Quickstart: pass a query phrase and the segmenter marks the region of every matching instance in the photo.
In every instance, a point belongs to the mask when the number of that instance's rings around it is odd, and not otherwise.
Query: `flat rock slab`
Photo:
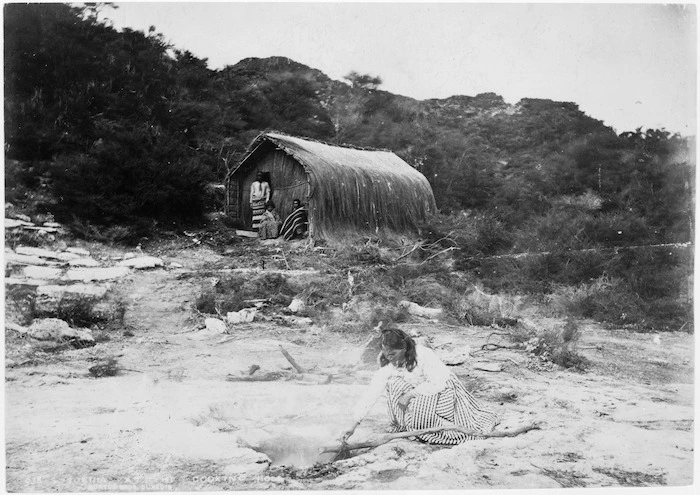
[[[163,261],[159,258],[148,256],[144,256],[124,260],[118,263],[118,266],[123,267],[129,267],[139,269],[143,269],[159,267],[163,267]]]
[[[79,258],[68,261],[69,266],[78,267],[99,267],[101,263],[91,258]]]
[[[5,286],[32,286],[36,287],[45,285],[49,283],[48,281],[39,279],[21,279],[9,277],[5,279]]]
[[[24,246],[20,246],[15,249],[17,254],[57,260],[62,261],[68,261],[74,259],[80,258],[80,256],[76,254],[67,252],[59,252],[41,248]]]
[[[17,254],[53,259],[56,259],[57,252],[47,249],[28,246],[18,246],[15,250]]]
[[[63,279],[71,281],[80,281],[87,282],[91,281],[108,280],[116,279],[124,277],[130,273],[130,269],[127,267],[110,267],[106,268],[80,268],[68,270]]]
[[[65,249],[65,251],[71,253],[84,257],[90,256],[90,252],[87,250],[82,248],[74,247],[69,247]]]
[[[48,280],[57,279],[61,277],[62,271],[60,268],[56,268],[37,266],[27,266],[23,269],[23,273],[25,277],[35,279],[44,279]]]
[[[36,256],[26,255],[9,252],[10,253],[5,253],[5,260],[7,264],[25,265],[48,266],[56,266],[58,263],[54,261],[50,261],[40,257]]]
[[[34,224],[33,223],[21,220],[5,218],[5,222],[4,225],[6,229],[10,229],[15,228],[26,226],[34,226]]]
[[[84,284],[75,284],[71,285],[48,285],[37,288],[37,296],[45,296],[59,299],[68,296],[73,296],[91,299],[102,299],[106,294],[108,289],[103,286]]]

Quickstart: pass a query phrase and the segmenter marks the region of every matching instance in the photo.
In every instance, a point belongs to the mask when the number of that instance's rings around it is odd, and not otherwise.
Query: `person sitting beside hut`
[[[409,335],[397,328],[387,328],[382,330],[381,342],[382,350],[379,356],[380,369],[376,371],[363,398],[356,406],[352,425],[342,434],[341,441],[345,443],[382,394],[386,391],[389,419],[394,433],[458,425],[477,432],[489,433],[499,422],[498,416],[481,405],[431,349],[417,344]],[[432,444],[453,445],[479,437],[454,430],[445,430],[418,435],[417,439]]]
[[[280,234],[286,240],[290,240],[303,237],[306,233],[308,229],[308,213],[305,207],[299,199],[293,199],[293,211],[288,215],[283,224],[281,229]]]
[[[264,175],[261,171],[256,174],[256,180],[251,184],[250,197],[250,207],[252,211],[252,231],[258,231],[262,217],[266,209],[266,205],[270,198],[271,192],[268,182],[264,180]]]
[[[279,236],[281,222],[279,214],[276,211],[274,202],[270,201],[265,206],[266,209],[261,218],[258,234],[259,239],[273,239]]]

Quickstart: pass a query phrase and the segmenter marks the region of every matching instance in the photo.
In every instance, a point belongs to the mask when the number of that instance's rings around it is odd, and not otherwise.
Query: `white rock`
[[[127,267],[132,267],[138,269],[143,269],[150,268],[159,267],[163,266],[163,261],[159,258],[149,256],[145,256],[136,258],[126,259],[118,263],[118,266]]]
[[[46,249],[34,247],[26,246],[18,246],[15,250],[17,254],[32,256],[36,256],[44,258],[53,259],[57,259],[57,252]]]
[[[236,312],[231,312],[227,313],[226,319],[229,324],[235,324],[254,321],[257,312],[257,308],[246,308]]]
[[[40,257],[50,259],[55,259],[61,261],[66,261],[79,258],[80,256],[76,254],[67,252],[58,252],[46,249],[38,248],[34,247],[20,246],[16,250],[17,254]]]
[[[94,338],[89,330],[85,329],[75,329],[70,327],[66,321],[55,318],[36,319],[28,329],[28,334],[38,340],[59,340],[76,339],[94,342]]]
[[[26,255],[11,253],[5,253],[5,259],[6,263],[11,264],[33,265],[42,266],[56,266],[57,263],[35,256]]]
[[[26,226],[33,225],[33,224],[21,220],[11,219],[5,218],[5,229],[11,229]]]
[[[303,300],[294,298],[288,307],[288,308],[291,312],[295,312],[303,311],[305,308],[305,304]]]
[[[91,258],[79,258],[68,261],[69,266],[82,267],[96,267],[101,266],[99,262]]]
[[[31,218],[28,216],[24,214],[15,214],[15,218],[21,221],[28,222],[26,223],[31,223]]]
[[[183,265],[179,263],[173,262],[172,261],[169,265],[170,268],[183,268]]]
[[[127,275],[131,272],[128,267],[111,267],[107,268],[81,268],[69,270],[64,277],[65,280],[74,281],[83,281],[85,282],[103,280],[108,280],[120,278]]]
[[[85,257],[90,255],[89,251],[85,249],[77,247],[67,247],[64,251],[71,253],[81,256]]]
[[[122,258],[123,260],[127,260],[135,258],[136,256],[134,253],[128,252],[129,253],[125,253]]]
[[[60,252],[55,254],[55,258],[61,261],[69,261],[79,259],[81,258],[81,256],[73,253],[67,252]]]
[[[399,306],[406,308],[409,313],[413,315],[418,316],[429,318],[434,318],[442,314],[442,308],[428,308],[424,307],[412,302],[408,301],[400,301]]]
[[[219,319],[215,318],[205,318],[205,325],[206,329],[213,332],[222,333],[226,333],[227,328],[225,322]]]
[[[37,266],[28,266],[23,269],[24,276],[28,278],[39,279],[45,279],[49,280],[53,279],[57,279],[61,276],[62,270],[58,268],[54,268]]]
[[[44,226],[46,227],[59,228],[63,226],[59,223],[55,222],[44,222],[43,225]]]

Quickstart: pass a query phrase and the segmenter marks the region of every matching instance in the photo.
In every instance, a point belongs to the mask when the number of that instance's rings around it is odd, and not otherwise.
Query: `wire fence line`
[[[543,256],[551,254],[577,253],[594,252],[611,252],[615,254],[621,251],[639,250],[653,248],[688,248],[692,246],[692,242],[685,242],[683,243],[674,243],[647,245],[625,246],[621,246],[606,248],[592,248],[576,250],[555,251],[530,252],[489,256],[474,256],[468,258],[476,260],[499,259],[518,259],[533,256]]]

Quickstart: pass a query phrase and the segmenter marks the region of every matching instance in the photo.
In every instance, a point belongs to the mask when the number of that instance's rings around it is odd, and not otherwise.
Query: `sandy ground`
[[[694,339],[686,333],[662,334],[657,344],[651,335],[587,327],[581,347],[594,366],[586,373],[529,370],[525,351],[501,350],[483,353],[453,370],[472,390],[502,416],[501,430],[539,422],[543,428],[515,437],[473,441],[451,448],[432,447],[408,440],[396,441],[331,465],[312,467],[320,446],[334,444],[370,374],[354,368],[366,336],[339,335],[316,327],[287,327],[263,322],[240,325],[230,337],[193,330],[199,321],[191,309],[202,283],[182,274],[222,262],[219,256],[204,249],[182,253],[167,260],[184,264],[183,269],[140,271],[113,286],[129,300],[126,323],[133,328],[134,337],[117,336],[93,348],[67,351],[42,364],[5,369],[6,486],[9,491],[137,491],[269,489],[468,489],[651,486],[686,486],[693,483],[693,375]],[[256,364],[264,371],[292,370],[278,348],[281,343],[301,365],[317,373],[332,373],[335,379],[323,385],[289,381],[238,383],[225,380],[228,373],[237,374]],[[416,320],[405,328],[453,346],[467,344],[478,350],[494,330],[481,327],[457,327]],[[370,439],[386,431],[384,405],[378,403],[352,439]],[[115,355],[125,370],[115,377],[93,378],[86,371],[95,361]],[[473,369],[477,361],[501,363],[503,372],[487,372]]]

